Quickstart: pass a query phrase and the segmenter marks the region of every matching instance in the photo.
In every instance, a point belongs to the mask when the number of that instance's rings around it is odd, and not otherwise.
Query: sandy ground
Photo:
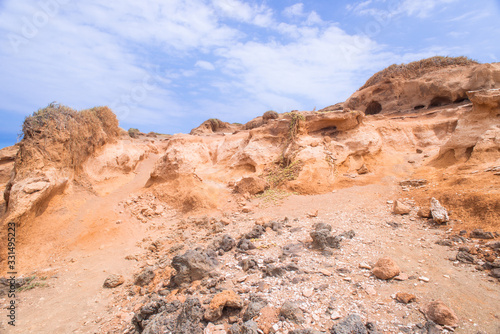
[[[278,305],[292,296],[300,296],[302,289],[327,283],[329,288],[301,301],[318,309],[325,308],[332,296],[339,312],[343,317],[353,312],[360,313],[365,320],[376,322],[385,333],[396,333],[403,327],[426,321],[419,308],[428,301],[441,299],[456,312],[461,322],[455,333],[500,333],[500,294],[499,283],[471,266],[450,261],[457,251],[434,243],[451,233],[452,225],[437,228],[416,216],[415,210],[408,216],[394,215],[387,201],[405,198],[408,194],[401,191],[395,179],[387,179],[384,183],[339,189],[326,195],[303,196],[293,195],[278,203],[265,203],[263,199],[251,199],[248,205],[254,209],[250,213],[226,212],[231,222],[223,232],[236,237],[249,230],[256,221],[289,218],[290,226],[281,235],[269,230],[257,244],[262,246],[252,254],[258,258],[276,257],[283,245],[300,241],[305,244],[310,241],[309,233],[314,223],[321,222],[329,223],[338,234],[351,229],[356,232],[356,238],[343,242],[341,250],[335,250],[331,258],[306,249],[298,264],[308,278],[306,282],[290,287],[281,282],[293,277],[268,281],[280,287],[267,296]],[[73,241],[63,247],[54,240],[37,240],[35,244],[21,250],[22,275],[44,277],[46,286],[18,293],[17,325],[15,329],[6,325],[5,318],[0,319],[5,333],[121,333],[128,324],[141,297],[125,297],[130,284],[111,290],[102,288],[103,281],[110,273],[123,275],[128,282],[141,266],[155,262],[158,258],[144,250],[145,241],[158,239],[165,240],[165,247],[173,245],[180,239],[187,245],[202,244],[212,239],[211,232],[197,226],[184,226],[182,231],[178,230],[180,216],[166,218],[158,217],[145,224],[140,222],[128,211],[121,208],[120,203],[139,191],[146,182],[156,156],[151,156],[141,164],[129,181],[100,198],[74,194],[74,207],[68,208],[57,202],[46,214],[48,219],[58,212],[61,219],[32,229],[35,236],[38,229],[67,227],[58,232]],[[373,264],[382,256],[390,256],[411,279],[404,281],[380,281],[358,265],[363,262]],[[407,306],[396,302],[392,297],[396,292],[411,292],[417,296],[417,302]],[[221,267],[231,275],[238,275],[234,256],[226,254]],[[318,329],[327,329],[334,321],[319,314],[319,320],[308,324]],[[139,255],[140,262],[125,260],[126,255]],[[317,274],[318,267],[332,272],[331,276]],[[37,247],[43,257],[31,256]],[[336,274],[339,268],[347,269],[347,274]],[[318,216],[313,218],[307,214],[318,210]],[[429,278],[429,283],[418,280],[423,276]],[[300,228],[299,232],[289,232],[295,228]]]

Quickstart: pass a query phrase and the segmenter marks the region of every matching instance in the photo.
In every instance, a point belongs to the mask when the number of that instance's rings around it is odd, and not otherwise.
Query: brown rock
[[[412,294],[400,292],[396,294],[396,300],[402,303],[406,304],[416,301],[416,296]]]
[[[427,317],[429,319],[440,325],[455,327],[458,325],[458,318],[454,312],[441,301],[437,300],[429,303],[423,307],[422,311]]]
[[[108,276],[104,282],[103,285],[104,288],[114,288],[124,283],[125,281],[122,275],[113,275],[115,274]]]
[[[432,218],[432,214],[430,208],[430,207],[425,206],[427,207],[422,207],[418,210],[417,214],[419,217],[426,218]]]
[[[393,213],[396,214],[402,215],[409,214],[411,210],[410,206],[409,206],[405,204],[400,201],[396,200],[394,203],[393,208]]]
[[[213,322],[219,319],[222,315],[224,307],[239,308],[243,308],[243,303],[241,299],[234,291],[230,290],[226,290],[214,296],[207,309],[205,312],[204,317],[207,321]]]
[[[378,278],[386,280],[391,279],[400,274],[400,269],[396,263],[391,258],[385,257],[384,258],[380,258],[375,265],[372,271],[373,274]]]
[[[267,183],[264,179],[257,177],[245,177],[238,182],[235,188],[235,191],[241,194],[249,193],[250,195],[254,195],[263,192],[267,187]]]

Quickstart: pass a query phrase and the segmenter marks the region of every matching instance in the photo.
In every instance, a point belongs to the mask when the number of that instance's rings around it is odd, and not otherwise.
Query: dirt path
[[[106,308],[113,296],[113,292],[102,288],[102,283],[109,274],[128,274],[132,269],[133,263],[124,259],[125,255],[138,252],[136,241],[142,239],[147,233],[146,228],[130,216],[118,211],[118,203],[143,188],[158,156],[150,155],[147,159],[140,163],[132,180],[104,197],[95,197],[87,201],[76,214],[64,233],[72,241],[71,245],[64,247],[71,250],[65,257],[71,261],[63,261],[36,271],[39,277],[48,276],[46,283],[50,286],[19,293],[19,307],[17,315],[18,323],[15,329],[7,328],[12,333],[92,333],[100,317],[106,313]],[[119,219],[123,222],[118,226],[115,222]]]

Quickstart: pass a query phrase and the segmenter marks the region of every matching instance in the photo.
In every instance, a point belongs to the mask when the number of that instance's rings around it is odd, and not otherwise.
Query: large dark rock
[[[143,334],[157,334],[161,333],[184,334],[202,334],[204,325],[202,321],[204,310],[197,298],[192,298],[187,300],[183,305],[176,310],[170,309],[162,307],[158,310],[162,311],[150,317],[141,323],[144,329],[138,331]]]
[[[170,286],[181,286],[197,280],[201,280],[209,275],[210,272],[214,270],[218,263],[216,259],[215,253],[209,251],[197,250],[189,250],[182,255],[175,256],[172,261],[172,267],[176,270],[176,274],[171,279]]]
[[[332,229],[331,225],[323,223],[319,223],[314,225],[314,230],[310,232],[310,235],[313,240],[313,247],[320,250],[324,250],[328,248],[340,248],[340,242],[344,239],[353,239],[356,233],[352,230],[345,232],[337,236],[333,236],[331,233]]]
[[[333,326],[330,330],[330,334],[368,334],[367,329],[362,321],[360,316],[356,314],[351,314],[345,318],[339,323]]]

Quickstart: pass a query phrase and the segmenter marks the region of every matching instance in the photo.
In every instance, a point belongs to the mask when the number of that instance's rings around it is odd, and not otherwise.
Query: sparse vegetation
[[[16,173],[25,169],[30,169],[53,165],[78,169],[87,158],[99,147],[118,136],[119,132],[118,121],[116,117],[108,107],[97,107],[79,112],[68,107],[53,102],[46,107],[35,112],[30,116],[26,117],[22,129],[23,139],[20,144],[20,160],[16,162]]]
[[[222,121],[216,118],[211,118],[208,120],[210,124],[213,131],[217,131],[221,126],[223,123]]]
[[[294,193],[279,189],[267,189],[262,193],[255,195],[256,198],[261,199],[263,204],[264,204],[264,207],[272,205],[276,205],[281,201],[294,194]]]
[[[285,183],[285,182],[295,180],[298,176],[303,165],[303,162],[299,160],[292,161],[289,164],[283,156],[272,167],[267,170],[266,177],[271,189],[277,188]]]
[[[138,137],[141,133],[141,131],[139,129],[135,128],[129,128],[128,133],[131,138],[138,138]]]
[[[306,119],[305,118],[302,114],[294,112],[292,112],[285,114],[290,117],[291,117],[291,121],[289,127],[288,138],[289,142],[293,142],[296,138],[300,125],[300,121],[304,121]]]
[[[267,121],[273,119],[278,119],[279,117],[279,115],[276,111],[270,110],[264,113],[262,117],[264,121]]]
[[[36,281],[37,277],[35,276],[31,276],[24,279],[24,284],[18,288],[17,287],[17,291],[21,292],[22,291],[26,291],[31,290],[38,287],[48,287],[48,284],[45,282],[38,282]],[[41,277],[40,280],[46,280],[47,277]]]
[[[405,64],[399,64],[401,65],[394,64],[379,72],[373,75],[360,89],[361,90],[374,85],[390,78],[401,77],[407,79],[412,79],[417,78],[428,72],[441,68],[452,66],[466,66],[474,64],[478,64],[478,62],[467,57],[462,56],[460,57],[450,57],[437,56]]]

